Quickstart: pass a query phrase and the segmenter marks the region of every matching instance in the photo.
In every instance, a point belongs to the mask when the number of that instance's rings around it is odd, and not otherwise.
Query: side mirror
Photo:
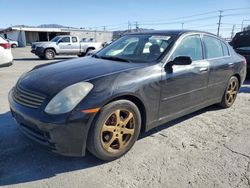
[[[192,61],[191,57],[187,56],[180,56],[176,57],[173,61],[168,62],[165,66],[165,71],[169,73],[172,73],[173,71],[173,65],[189,65],[193,62]]]

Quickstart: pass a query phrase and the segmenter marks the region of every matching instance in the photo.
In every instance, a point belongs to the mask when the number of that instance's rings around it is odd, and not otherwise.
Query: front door
[[[65,37],[61,38],[58,45],[60,50],[60,52],[58,53],[65,54],[69,54],[71,50],[71,45],[72,45],[70,37]]]
[[[192,61],[192,65],[174,65],[172,73],[167,73],[163,69],[161,87],[162,85],[161,98],[159,117],[161,119],[167,119],[173,116],[177,116],[183,112],[196,107],[205,102],[206,102],[206,96],[208,80],[209,64],[203,57],[203,50],[200,35],[196,34],[197,35],[189,35],[182,38],[179,44],[174,51],[170,59],[171,60],[179,56],[187,56],[191,57]]]

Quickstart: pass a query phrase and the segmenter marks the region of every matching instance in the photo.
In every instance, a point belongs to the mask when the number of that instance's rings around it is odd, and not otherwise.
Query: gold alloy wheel
[[[103,125],[101,132],[101,140],[103,148],[108,152],[113,153],[117,153],[123,151],[123,150],[131,141],[133,137],[135,130],[135,122],[133,113],[127,110],[126,110],[119,109],[114,112],[112,112]]]
[[[235,101],[237,93],[237,80],[233,80],[229,85],[228,90],[227,88],[226,99],[227,103],[230,105]]]

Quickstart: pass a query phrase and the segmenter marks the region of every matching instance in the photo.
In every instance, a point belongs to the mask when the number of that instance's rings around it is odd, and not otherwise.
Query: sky
[[[234,24],[235,26],[235,32],[240,31],[242,22],[243,21],[244,26],[250,24],[250,0],[170,0],[90,0],[92,1],[80,0],[71,1],[65,0],[42,0],[38,1],[32,0],[0,0],[1,15],[0,16],[0,28],[4,28],[15,25],[24,25],[37,26],[43,24],[58,24],[66,26],[89,28],[100,30],[104,25],[106,30],[113,30],[128,29],[128,21],[134,29],[137,21],[140,28],[164,29],[182,29],[180,28],[188,29],[203,30],[215,33],[217,32],[217,25],[219,17],[219,10],[244,8],[239,10],[228,10],[222,12],[221,29],[221,35],[225,37],[229,37]]]

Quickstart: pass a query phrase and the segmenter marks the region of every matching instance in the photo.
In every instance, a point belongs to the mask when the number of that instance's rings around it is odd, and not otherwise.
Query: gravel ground
[[[229,109],[223,109],[213,106],[176,120],[161,126],[145,134],[143,134],[129,153],[120,159],[109,163],[104,163],[96,159],[87,153],[86,157],[80,158],[73,158],[60,156],[52,153],[32,142],[22,135],[10,114],[8,106],[7,96],[8,92],[22,73],[29,70],[33,67],[40,64],[48,63],[50,61],[40,60],[30,53],[28,48],[13,49],[15,60],[13,67],[4,68],[0,68],[0,78],[1,82],[0,101],[0,186],[21,187],[89,187],[97,188],[102,187],[188,187],[250,187],[250,82],[246,82],[243,86],[234,105]],[[61,61],[66,59],[76,57],[63,57],[53,61]]]

